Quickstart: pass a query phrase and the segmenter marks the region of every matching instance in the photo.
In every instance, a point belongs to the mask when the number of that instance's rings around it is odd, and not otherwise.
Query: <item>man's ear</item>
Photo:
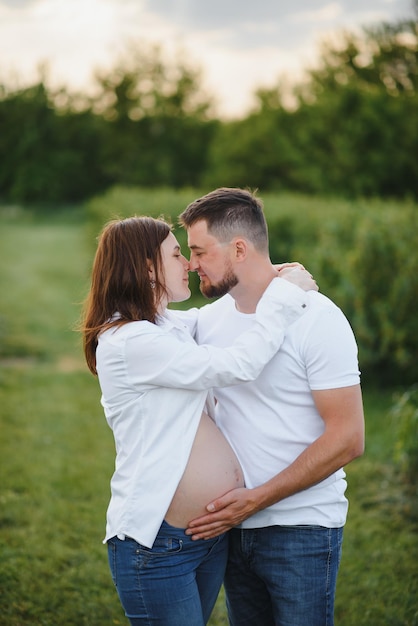
[[[248,251],[248,243],[245,239],[241,238],[236,238],[232,243],[234,247],[234,253],[235,261],[240,262],[244,261],[246,259]]]

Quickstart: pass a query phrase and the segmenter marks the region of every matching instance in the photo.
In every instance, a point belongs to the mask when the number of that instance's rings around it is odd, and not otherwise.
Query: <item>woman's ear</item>
[[[149,260],[147,260],[148,271],[149,279],[151,280],[155,280],[155,276],[154,267],[151,261]]]
[[[150,283],[151,288],[155,290],[156,284],[154,268],[151,262],[148,262],[148,276]]]

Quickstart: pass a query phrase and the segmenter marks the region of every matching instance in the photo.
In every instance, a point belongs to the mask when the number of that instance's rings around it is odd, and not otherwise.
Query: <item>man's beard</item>
[[[201,281],[200,286],[200,291],[206,298],[210,298],[221,297],[230,292],[230,290],[238,284],[238,279],[231,269],[226,271],[224,278],[218,284],[214,284],[204,285]]]

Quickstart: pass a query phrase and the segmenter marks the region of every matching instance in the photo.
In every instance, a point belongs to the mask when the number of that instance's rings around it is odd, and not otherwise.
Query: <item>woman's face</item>
[[[180,302],[189,298],[191,294],[189,287],[189,261],[181,254],[181,250],[178,242],[171,231],[161,245],[162,268],[164,275],[165,284],[168,294],[168,302]]]

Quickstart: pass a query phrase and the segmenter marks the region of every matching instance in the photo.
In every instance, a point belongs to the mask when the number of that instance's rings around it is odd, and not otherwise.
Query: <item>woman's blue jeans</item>
[[[333,621],[336,580],[341,556],[343,528],[330,529],[317,526],[272,526],[258,529],[232,529],[229,533],[229,557],[225,579],[225,586],[230,626],[333,626]]]
[[[164,521],[151,550],[129,538],[122,540],[114,537],[108,541],[108,557],[113,580],[126,615],[129,619],[132,626],[204,626],[209,619],[222,583],[226,564],[228,549],[227,534],[214,539],[194,541],[184,533],[184,529],[172,527]]]

